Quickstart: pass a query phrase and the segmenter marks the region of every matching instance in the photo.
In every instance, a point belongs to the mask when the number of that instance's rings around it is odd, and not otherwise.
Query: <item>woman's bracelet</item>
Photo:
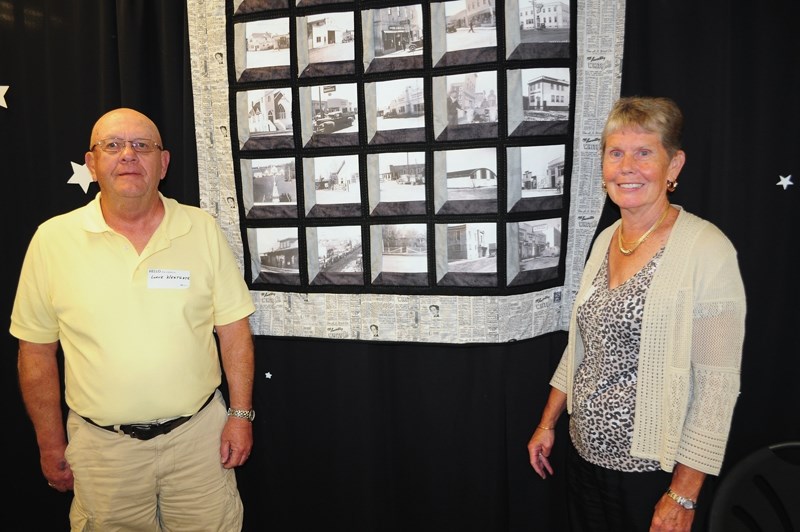
[[[541,425],[537,425],[537,428],[544,430],[554,430],[554,427],[549,427]]]

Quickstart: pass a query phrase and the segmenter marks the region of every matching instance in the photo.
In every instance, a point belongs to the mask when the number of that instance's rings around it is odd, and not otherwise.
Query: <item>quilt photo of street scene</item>
[[[357,155],[344,155],[345,156],[309,157],[303,159],[303,169],[305,212],[307,216],[314,217],[343,216],[357,216],[361,212],[359,159]]]
[[[562,208],[565,173],[565,144],[551,145],[512,147],[507,148],[507,212],[547,210]]]
[[[397,6],[363,10],[361,16],[363,47],[363,64],[366,73],[383,72],[423,68],[422,54],[425,47],[422,7],[419,3],[415,5]]]
[[[558,276],[558,269],[561,253],[561,218],[549,218],[547,219],[507,223],[506,246],[508,278],[508,286],[534,283],[554,279]]]
[[[427,228],[426,224],[390,224],[370,226],[371,270],[373,284],[379,284],[405,286],[428,286],[428,251]]]
[[[262,218],[297,218],[297,184],[295,168],[295,160],[292,156],[285,158],[259,159],[242,159],[240,163],[242,182],[242,195],[247,217],[255,219]]]
[[[300,87],[299,92],[303,104],[301,108],[302,136],[306,147],[345,146],[353,146],[358,145],[358,99],[357,86],[354,82],[346,84],[329,84],[306,87]]]
[[[367,102],[372,102],[374,97],[374,107],[367,114],[367,131],[370,144],[406,142],[421,142],[425,140],[425,111],[424,82],[423,78],[402,78],[393,80],[383,81],[365,84],[365,98]]]
[[[425,152],[389,152],[389,153],[367,154],[367,168],[370,214],[378,216],[383,215],[425,214]]]
[[[296,17],[297,45],[296,49],[299,77],[303,77],[351,74],[355,73],[354,62],[354,16],[352,11],[348,12],[333,12]]]
[[[290,77],[290,62],[291,46],[289,24],[289,18],[253,21],[234,25],[234,36],[235,72],[237,81],[242,82],[278,79],[286,79]]]
[[[363,272],[362,241],[361,226],[340,226],[310,227],[306,228],[308,252],[308,261],[309,283],[314,284],[323,284],[346,285],[363,284]]]
[[[435,67],[476,64],[497,60],[497,22],[495,2],[483,2],[472,0],[452,0],[431,3],[431,26],[438,36],[433,42],[432,51],[432,60]]]

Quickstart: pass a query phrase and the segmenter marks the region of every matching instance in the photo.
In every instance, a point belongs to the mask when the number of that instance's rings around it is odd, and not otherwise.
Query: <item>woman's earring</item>
[[[601,180],[603,191],[607,193],[606,183],[605,180]]]
[[[674,192],[678,185],[678,182],[676,181],[667,180],[666,183],[666,187],[668,192]]]

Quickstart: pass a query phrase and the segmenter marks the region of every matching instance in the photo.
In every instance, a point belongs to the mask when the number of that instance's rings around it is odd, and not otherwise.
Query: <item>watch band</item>
[[[666,492],[667,495],[685,509],[690,510],[696,510],[697,505],[696,501],[684,497],[677,494],[669,488],[668,488]]]
[[[230,416],[239,418],[247,420],[251,422],[255,419],[255,410],[251,409],[252,410],[240,410],[229,408],[228,409],[227,413],[229,417]]]

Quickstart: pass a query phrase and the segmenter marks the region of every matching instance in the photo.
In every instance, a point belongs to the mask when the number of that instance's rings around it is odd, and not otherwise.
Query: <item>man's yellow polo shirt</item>
[[[221,381],[221,370],[213,330],[214,325],[224,325],[248,316],[256,309],[228,243],[213,218],[204,211],[161,196],[166,215],[140,255],[126,238],[109,228],[101,214],[99,194],[88,205],[47,221],[37,229],[26,253],[12,315],[10,333],[20,339],[39,344],[60,341],[65,357],[66,402],[72,410],[102,425],[125,424],[194,414]]]

